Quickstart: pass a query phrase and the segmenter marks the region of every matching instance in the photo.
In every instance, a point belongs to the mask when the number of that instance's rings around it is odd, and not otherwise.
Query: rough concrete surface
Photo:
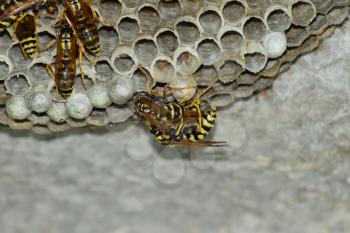
[[[132,122],[111,128],[95,130],[78,130],[53,136],[37,136],[31,133],[0,128],[0,233],[176,233],[216,233],[326,232],[349,232],[350,224],[350,21],[335,31],[334,35],[323,42],[320,49],[315,52],[302,57],[276,81],[273,89],[241,103],[221,111],[214,139],[228,141],[230,146],[226,148],[189,150],[185,149],[163,148],[155,144],[142,126]]]

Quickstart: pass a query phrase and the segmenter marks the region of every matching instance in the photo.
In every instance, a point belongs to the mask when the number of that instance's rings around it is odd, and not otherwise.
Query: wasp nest
[[[171,0],[99,0],[93,6],[100,17],[99,32],[102,55],[95,58],[95,65],[88,62],[83,62],[83,70],[86,77],[84,86],[79,69],[72,96],[66,102],[56,94],[55,85],[47,71],[47,64],[52,63],[55,55],[55,47],[37,54],[34,60],[24,59],[19,46],[10,28],[0,35],[0,123],[15,129],[32,129],[36,132],[43,133],[62,131],[72,127],[101,126],[126,121],[134,113],[128,108],[128,103],[136,91],[145,90],[147,77],[140,67],[144,67],[151,78],[147,83],[166,83],[170,87],[175,87],[174,98],[191,98],[197,87],[201,88],[212,87],[203,96],[208,102],[217,106],[223,106],[250,96],[254,93],[272,85],[274,79],[278,73],[286,69],[296,57],[317,47],[327,28],[342,23],[348,15],[348,0]],[[41,48],[56,37],[53,20],[39,16],[38,34]]]

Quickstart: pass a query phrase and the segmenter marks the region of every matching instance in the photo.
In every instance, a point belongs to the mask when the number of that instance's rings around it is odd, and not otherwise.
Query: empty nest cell
[[[202,65],[194,74],[193,76],[198,86],[208,86],[214,83],[218,80],[219,76],[217,71],[213,65]]]
[[[38,42],[39,48],[47,49],[46,52],[51,53],[49,52],[53,51],[54,46],[50,48],[48,48],[49,43],[55,40],[56,39],[55,36],[48,32],[45,31],[43,32],[38,33]],[[37,53],[40,54],[42,53]]]
[[[200,62],[197,54],[194,54],[194,51],[189,51],[183,50],[177,57],[176,65],[178,71],[185,74],[190,74],[194,72],[199,68],[200,64]]]
[[[120,39],[126,41],[133,41],[137,36],[140,30],[140,28],[136,19],[128,17],[123,17],[125,18],[122,18],[118,25],[118,28]]]
[[[39,62],[38,63],[34,63],[29,69],[28,76],[31,81],[35,86],[40,85],[48,85],[51,81],[52,83],[52,79],[49,74],[47,70],[47,64]]]
[[[221,37],[221,43],[223,50],[228,52],[232,54],[236,54],[240,52],[244,40],[243,37],[240,32],[236,31],[230,30],[228,31],[226,31]]]
[[[12,62],[16,70],[17,69],[28,67],[31,61],[30,59],[26,59],[23,54],[22,52],[19,44],[16,44],[10,48],[8,56],[9,58]]]
[[[10,67],[10,65],[13,66],[9,63],[11,62],[7,59],[5,61],[5,56],[3,59],[0,55],[0,80],[4,80],[7,76],[8,75],[10,74],[12,67]]]
[[[96,64],[95,69],[97,74],[99,75],[101,79],[106,80],[107,80],[111,78],[113,74],[113,70],[108,60],[99,60]]]
[[[122,0],[122,1],[125,5],[126,7],[130,8],[134,8],[139,6],[143,1],[144,0]]]
[[[186,44],[193,44],[197,41],[198,41],[200,37],[200,33],[196,24],[192,22],[188,21],[180,21],[176,26],[176,30],[180,38],[181,42],[185,43]]]
[[[216,11],[212,10],[210,10],[203,12],[199,17],[199,22],[204,32],[210,34],[214,35],[218,33],[220,31],[222,23],[221,17],[220,16]]]
[[[20,74],[15,74],[13,75],[5,81],[5,87],[8,93],[12,95],[22,95],[26,94],[29,90],[30,89],[30,85],[28,80],[26,76],[23,74],[22,74],[18,73]]]
[[[171,56],[178,47],[179,46],[178,39],[174,32],[169,30],[166,30],[159,33],[156,38],[158,47],[160,52],[168,56]]]
[[[311,2],[304,0],[300,0],[302,1],[296,1],[293,5],[292,3],[291,10],[293,19],[293,23],[297,25],[303,26],[307,26],[313,19],[316,15],[316,11],[314,6]]]
[[[101,20],[109,22],[108,23],[108,24],[112,24],[116,22],[120,15],[122,11],[122,4],[117,0],[100,0],[98,4],[98,8],[100,15],[103,19]]]
[[[221,50],[218,45],[216,41],[213,39],[203,39],[198,45],[197,50],[198,54],[204,65],[210,65],[214,63],[220,58],[221,54]]]
[[[177,16],[181,13],[181,6],[178,0],[171,0],[173,1],[165,0],[160,0],[158,4],[158,8],[161,13],[163,18],[166,20],[168,20]]]
[[[140,25],[142,29],[147,31],[152,31],[159,26],[160,22],[160,16],[156,9],[154,7],[150,6],[143,6],[138,12],[138,17],[140,21]]]
[[[295,25],[293,25],[287,30],[286,34],[287,40],[287,46],[289,47],[293,47],[301,45],[304,40],[309,36],[308,30],[304,27]]]
[[[270,30],[276,32],[281,32],[286,30],[290,27],[291,23],[291,20],[287,13],[284,9],[280,8],[276,8],[269,12],[268,13],[266,17],[267,24]]]
[[[147,78],[144,73],[144,72],[141,71],[139,67],[138,69],[134,70],[136,71],[132,74],[131,80],[132,78],[132,82],[135,91],[145,91],[147,88],[147,80],[149,83],[148,82],[149,87],[152,87],[154,83],[154,80],[152,79],[147,79]],[[146,68],[145,69],[146,71]],[[148,73],[149,75],[149,72]]]
[[[119,73],[127,73],[127,72],[131,71],[135,64],[135,62],[131,56],[130,54],[126,53],[121,53],[116,56],[113,62],[113,64],[116,69]]]
[[[262,19],[256,17],[252,17],[248,19],[247,19],[244,24],[243,27],[243,33],[246,39],[251,40],[259,41],[265,35],[267,31],[266,27]]]
[[[226,22],[231,23],[236,23],[242,20],[246,13],[246,7],[239,1],[228,1],[224,6],[222,12],[222,14]]]
[[[154,81],[161,83],[167,83],[173,80],[175,75],[175,69],[173,65],[172,66],[171,61],[164,58],[165,59],[160,59],[155,62],[153,66],[153,77]]]
[[[134,52],[140,63],[149,66],[151,65],[153,61],[156,57],[158,53],[158,50],[156,45],[153,40],[149,39],[142,39],[138,41],[137,41],[134,47]]]
[[[119,41],[118,33],[117,32],[113,27],[103,26],[99,29],[100,46],[102,54],[103,55],[109,55],[111,54],[113,50],[115,50],[118,45]]]
[[[244,70],[244,69],[240,64],[235,61],[231,60],[226,60],[222,66],[220,68],[219,74],[220,80],[224,83],[228,83],[233,81],[238,78],[238,77]]]
[[[2,31],[4,32],[0,32],[0,51],[5,51],[9,48],[12,43],[11,37],[7,31]],[[5,52],[0,52],[3,53]]]

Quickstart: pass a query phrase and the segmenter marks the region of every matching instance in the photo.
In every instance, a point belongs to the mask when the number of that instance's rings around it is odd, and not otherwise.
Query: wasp
[[[206,111],[203,107],[200,97],[204,92],[196,97],[196,99],[187,103],[178,102],[174,100],[169,101],[165,96],[161,97],[154,92],[148,90],[147,92],[141,92],[136,95],[134,101],[134,106],[135,112],[145,120],[145,122],[149,129],[150,133],[154,135],[157,141],[164,145],[206,146],[224,146],[226,142],[216,141],[203,141],[215,125],[217,112],[215,106],[211,106]]]
[[[97,27],[96,22],[97,15],[91,8],[90,4],[82,0],[63,0],[62,2],[65,7],[66,18],[68,22],[75,32],[79,40],[82,44],[81,48],[85,47],[87,51],[96,56],[100,56],[100,46]]]
[[[28,58],[34,59],[37,50],[38,44],[38,40],[37,33],[36,29],[35,16],[34,16],[27,12],[23,13],[21,13],[17,18],[14,24],[14,30],[20,44],[20,47],[25,57],[30,57]]]
[[[56,92],[60,94],[64,99],[68,99],[73,91],[73,87],[76,74],[76,68],[77,46],[77,40],[73,30],[65,20],[60,23],[61,27],[56,39],[57,49],[55,64],[54,70],[51,64],[48,65],[48,72],[55,82],[56,86]]]

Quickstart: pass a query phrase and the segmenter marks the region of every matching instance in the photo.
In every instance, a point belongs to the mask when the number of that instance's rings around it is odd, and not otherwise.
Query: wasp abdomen
[[[15,31],[15,33],[17,37],[20,42],[20,46],[25,56],[34,59],[36,52],[38,44],[38,40],[37,36],[35,18],[34,16],[28,13],[23,13],[18,16],[14,25]]]
[[[77,48],[76,38],[74,35],[74,31],[70,28],[68,24],[64,23],[57,38],[57,50],[56,59],[55,80],[56,86],[59,92],[64,99],[68,99],[73,91],[73,87],[76,74],[76,46]]]

